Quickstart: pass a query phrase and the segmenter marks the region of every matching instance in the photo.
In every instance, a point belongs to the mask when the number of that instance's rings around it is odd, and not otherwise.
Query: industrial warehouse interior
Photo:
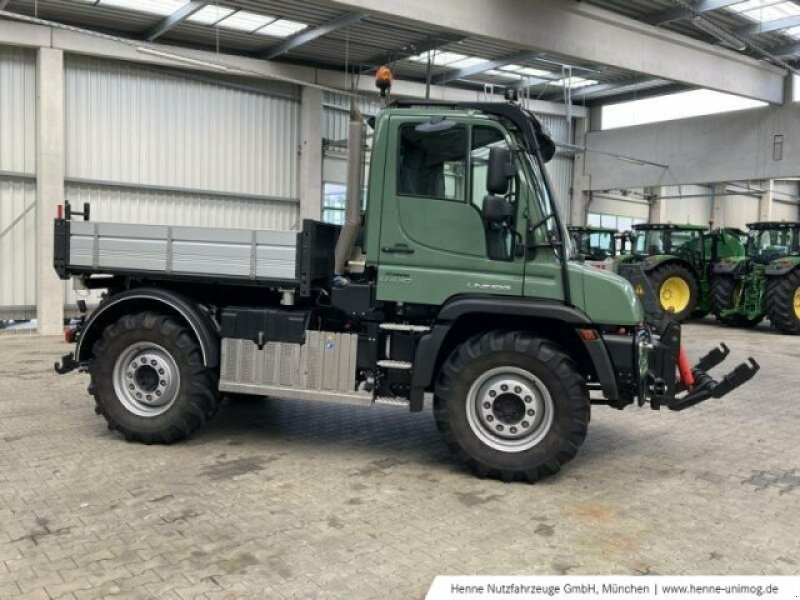
[[[800,0],[0,0],[0,598],[461,598],[798,598],[800,594],[800,375]]]

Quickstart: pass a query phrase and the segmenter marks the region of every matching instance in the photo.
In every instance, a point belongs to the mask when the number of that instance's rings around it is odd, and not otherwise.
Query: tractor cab
[[[568,228],[575,255],[578,259],[598,268],[610,270],[613,266],[614,259],[617,253],[616,242],[617,231],[615,229],[587,226],[572,226]]]
[[[747,238],[746,257],[756,263],[765,265],[782,258],[800,256],[800,222],[762,222],[749,224],[750,231]]]

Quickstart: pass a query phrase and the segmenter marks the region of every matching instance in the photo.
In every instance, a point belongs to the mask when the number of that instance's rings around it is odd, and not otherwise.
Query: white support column
[[[772,220],[772,211],[775,187],[775,181],[771,179],[764,182],[764,190],[759,201],[759,221],[768,221]]]
[[[662,187],[649,187],[644,190],[650,201],[648,219],[650,223],[664,223],[666,218],[665,204],[662,195]]]
[[[322,152],[323,100],[323,92],[320,88],[303,87],[301,97],[301,120],[300,175],[300,219],[307,219],[320,220],[322,213],[322,171],[323,157]]]
[[[65,151],[65,135],[64,66],[63,51],[50,48],[39,48],[37,56],[36,151],[37,204],[36,267],[37,331],[44,336],[63,333],[64,304],[64,284],[56,275],[53,265],[53,220],[56,214],[56,205],[64,201]]]

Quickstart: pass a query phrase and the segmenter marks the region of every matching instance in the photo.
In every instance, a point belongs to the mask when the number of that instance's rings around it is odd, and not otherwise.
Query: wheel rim
[[[793,301],[794,313],[796,318],[800,320],[800,286],[795,291]]]
[[[177,397],[180,386],[180,373],[174,358],[161,346],[148,342],[137,342],[127,347],[118,357],[114,367],[113,380],[116,395],[128,411],[142,417],[155,417],[169,410]]]
[[[540,442],[550,429],[553,423],[554,411],[552,398],[544,383],[537,377],[526,370],[514,367],[499,367],[483,373],[472,385],[467,396],[467,415],[469,424],[473,432],[485,444],[497,450],[508,452],[519,452],[532,448]]]
[[[689,285],[683,278],[677,276],[673,276],[666,279],[662,284],[660,288],[659,294],[661,306],[663,310],[672,310],[676,313],[681,313],[688,307],[691,296],[691,291]]]

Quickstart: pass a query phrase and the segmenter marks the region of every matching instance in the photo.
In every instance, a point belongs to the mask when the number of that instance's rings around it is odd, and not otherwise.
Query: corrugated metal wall
[[[36,293],[35,261],[36,249],[35,243],[36,231],[36,190],[34,181],[0,176],[0,319],[22,319],[31,318],[35,315]]]
[[[158,70],[135,64],[77,56],[66,56],[66,196],[72,203],[90,202],[94,221],[273,229],[297,229],[299,225],[299,96],[297,88],[280,83],[215,81],[173,71]],[[67,281],[67,306],[73,306],[76,296]]]
[[[17,319],[30,318],[35,310],[36,295],[35,278],[35,251],[36,193],[34,176],[35,170],[35,122],[36,66],[35,53],[31,50],[6,47],[0,47],[0,319]]]
[[[707,225],[712,214],[713,204],[713,186],[703,185],[677,185],[675,186],[665,186],[661,188],[665,221],[680,224],[686,224]]]
[[[593,192],[591,203],[588,208],[588,212],[593,213],[609,215],[614,215],[646,220],[649,218],[649,206],[646,200],[642,199],[643,190],[631,190],[628,196],[624,196],[612,193]]]
[[[735,190],[747,190],[750,186],[749,182],[734,182],[724,186],[725,194],[718,203],[719,209],[715,215],[715,222],[721,226],[745,228],[747,224],[759,220],[759,207],[760,197],[756,194],[736,194]]]
[[[133,64],[68,55],[66,62],[67,177],[127,183],[287,198],[298,198],[299,101],[228,87],[157,71]]]
[[[776,220],[796,221],[800,220],[800,209],[798,205],[800,201],[800,184],[796,181],[781,181],[779,180],[774,182],[774,201],[772,213],[772,218]]]
[[[574,160],[572,156],[558,155],[546,166],[553,185],[555,198],[562,216],[565,220],[569,218],[570,212],[570,191],[572,187],[573,180]],[[556,143],[571,143],[571,138],[569,130],[569,125],[566,118],[561,116],[545,114],[536,114],[543,124],[550,132]]]

